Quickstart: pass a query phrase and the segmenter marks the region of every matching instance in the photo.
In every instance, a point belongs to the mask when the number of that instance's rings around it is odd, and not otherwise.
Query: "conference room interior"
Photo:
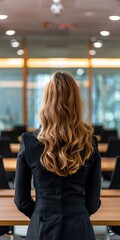
[[[98,139],[98,146],[101,156],[101,168],[102,172],[101,183],[101,207],[95,214],[90,217],[95,230],[96,240],[120,240],[120,53],[119,49],[120,37],[119,25],[120,23],[120,1],[108,0],[110,1],[76,0],[25,0],[24,2],[19,0],[14,1],[2,0],[0,3],[0,212],[0,240],[12,239],[19,240],[25,239],[27,228],[29,221],[22,213],[19,213],[13,201],[14,195],[16,163],[17,155],[20,145],[21,133],[28,131],[34,131],[40,127],[40,122],[38,114],[42,99],[45,86],[54,72],[58,70],[66,71],[73,75],[79,87],[84,106],[84,120],[92,124],[94,130],[94,134]],[[34,185],[31,181],[32,195],[35,199]]]

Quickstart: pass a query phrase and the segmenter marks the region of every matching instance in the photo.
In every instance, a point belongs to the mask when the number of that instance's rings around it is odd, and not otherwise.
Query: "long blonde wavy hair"
[[[42,126],[39,134],[38,135],[38,140],[44,144],[44,150],[40,158],[42,165],[48,170],[60,176],[65,176],[70,175],[75,173],[84,165],[85,161],[89,158],[93,151],[92,142],[92,135],[93,131],[91,126],[85,123],[82,118],[82,101],[80,97],[79,89],[75,81],[72,76],[65,72],[55,72],[52,76],[49,82],[46,87],[42,106],[40,110],[40,117]],[[85,151],[82,158],[80,153],[83,149]]]

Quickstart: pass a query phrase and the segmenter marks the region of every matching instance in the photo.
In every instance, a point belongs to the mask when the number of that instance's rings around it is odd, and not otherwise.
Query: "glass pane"
[[[92,113],[93,119],[93,123],[98,125],[102,125],[106,128],[117,128],[118,130],[119,135],[120,133],[120,74],[119,69],[94,69],[94,73],[92,90],[93,108],[93,115]]]
[[[29,69],[28,86],[27,92],[28,110],[28,126],[38,128],[40,124],[38,116],[38,112],[41,104],[45,85],[50,78],[50,76],[57,70],[55,69]],[[88,83],[87,70],[85,69],[80,69],[78,72],[78,69],[63,69],[63,71],[67,71],[67,72],[71,73],[78,83],[82,97],[86,110],[87,113],[88,111]]]
[[[22,102],[22,69],[0,69],[0,107],[1,111],[0,116],[0,130],[4,128],[10,128],[17,124],[21,124],[22,122],[23,117]]]

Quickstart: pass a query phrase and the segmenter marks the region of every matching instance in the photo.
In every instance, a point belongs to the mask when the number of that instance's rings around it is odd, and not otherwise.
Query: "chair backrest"
[[[116,160],[116,165],[111,177],[109,188],[110,189],[120,189],[120,156],[118,156]]]
[[[13,129],[13,131],[14,131],[19,135],[20,135],[25,132],[27,132],[27,128],[26,125],[15,125]]]
[[[111,177],[109,188],[110,189],[120,189],[120,156],[118,156],[116,160],[116,165]],[[111,226],[110,229],[116,234],[120,235],[120,226]]]
[[[113,129],[114,130],[103,130],[102,133],[100,141],[102,143],[107,143],[109,138],[112,137],[116,138],[117,140],[118,138],[117,130]]]
[[[9,189],[9,186],[6,174],[4,167],[3,162],[2,156],[0,156],[0,189]]]
[[[9,157],[9,156],[11,153],[10,145],[9,144],[9,140],[4,139],[0,139],[0,154],[4,157]]]
[[[10,148],[10,144],[9,140],[4,139],[0,139],[0,155],[2,155],[4,157],[12,157],[12,153]]]
[[[7,137],[8,139],[9,137],[10,143],[19,143],[18,138],[19,135],[17,131],[13,130],[15,131],[11,130],[13,131],[1,131],[1,139]]]
[[[103,129],[102,125],[93,125],[94,131],[94,135],[100,135],[101,136]]]
[[[11,131],[7,131],[3,130],[1,132],[1,138],[5,138],[3,139],[8,138],[10,141],[10,137]]]
[[[10,148],[10,144],[9,140],[4,139],[0,139],[0,155],[1,155],[6,158],[16,157],[17,155],[17,153],[13,153]]]
[[[107,150],[104,154],[105,157],[115,157],[120,155],[120,140],[118,139],[111,138],[108,143],[108,149]]]
[[[9,189],[10,188],[8,182],[5,170],[4,168],[2,156],[0,156],[0,189]],[[8,226],[0,226],[0,236],[4,235],[5,234],[9,233],[10,229],[11,230],[13,231],[13,230],[11,226],[10,227]]]

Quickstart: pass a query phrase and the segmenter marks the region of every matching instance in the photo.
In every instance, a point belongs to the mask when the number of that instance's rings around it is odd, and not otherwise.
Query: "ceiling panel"
[[[56,43],[56,48],[63,48],[63,56],[67,51],[68,55],[70,51],[74,52],[74,48],[76,49],[77,44],[82,42],[85,46],[91,36],[102,39],[104,43],[103,47],[107,48],[109,53],[111,50],[111,46],[117,47],[116,54],[119,55],[118,46],[120,45],[115,43],[120,41],[120,21],[116,22],[111,22],[108,17],[111,15],[116,14],[120,15],[120,0],[60,0],[64,7],[64,11],[57,17],[50,12],[50,7],[52,3],[52,0],[2,0],[0,3],[0,14],[8,14],[8,19],[0,22],[0,40],[4,42],[4,39],[11,39],[11,37],[5,37],[5,31],[9,29],[16,29],[16,37],[22,36],[26,36],[30,41],[32,41],[38,38],[41,42],[45,42],[45,46],[47,46],[46,54],[51,49],[53,49]],[[108,30],[112,33],[108,38],[100,37],[99,33],[102,30]],[[98,49],[98,54],[101,50]],[[33,44],[33,45],[35,49],[35,44]],[[75,54],[77,51],[75,49]]]

